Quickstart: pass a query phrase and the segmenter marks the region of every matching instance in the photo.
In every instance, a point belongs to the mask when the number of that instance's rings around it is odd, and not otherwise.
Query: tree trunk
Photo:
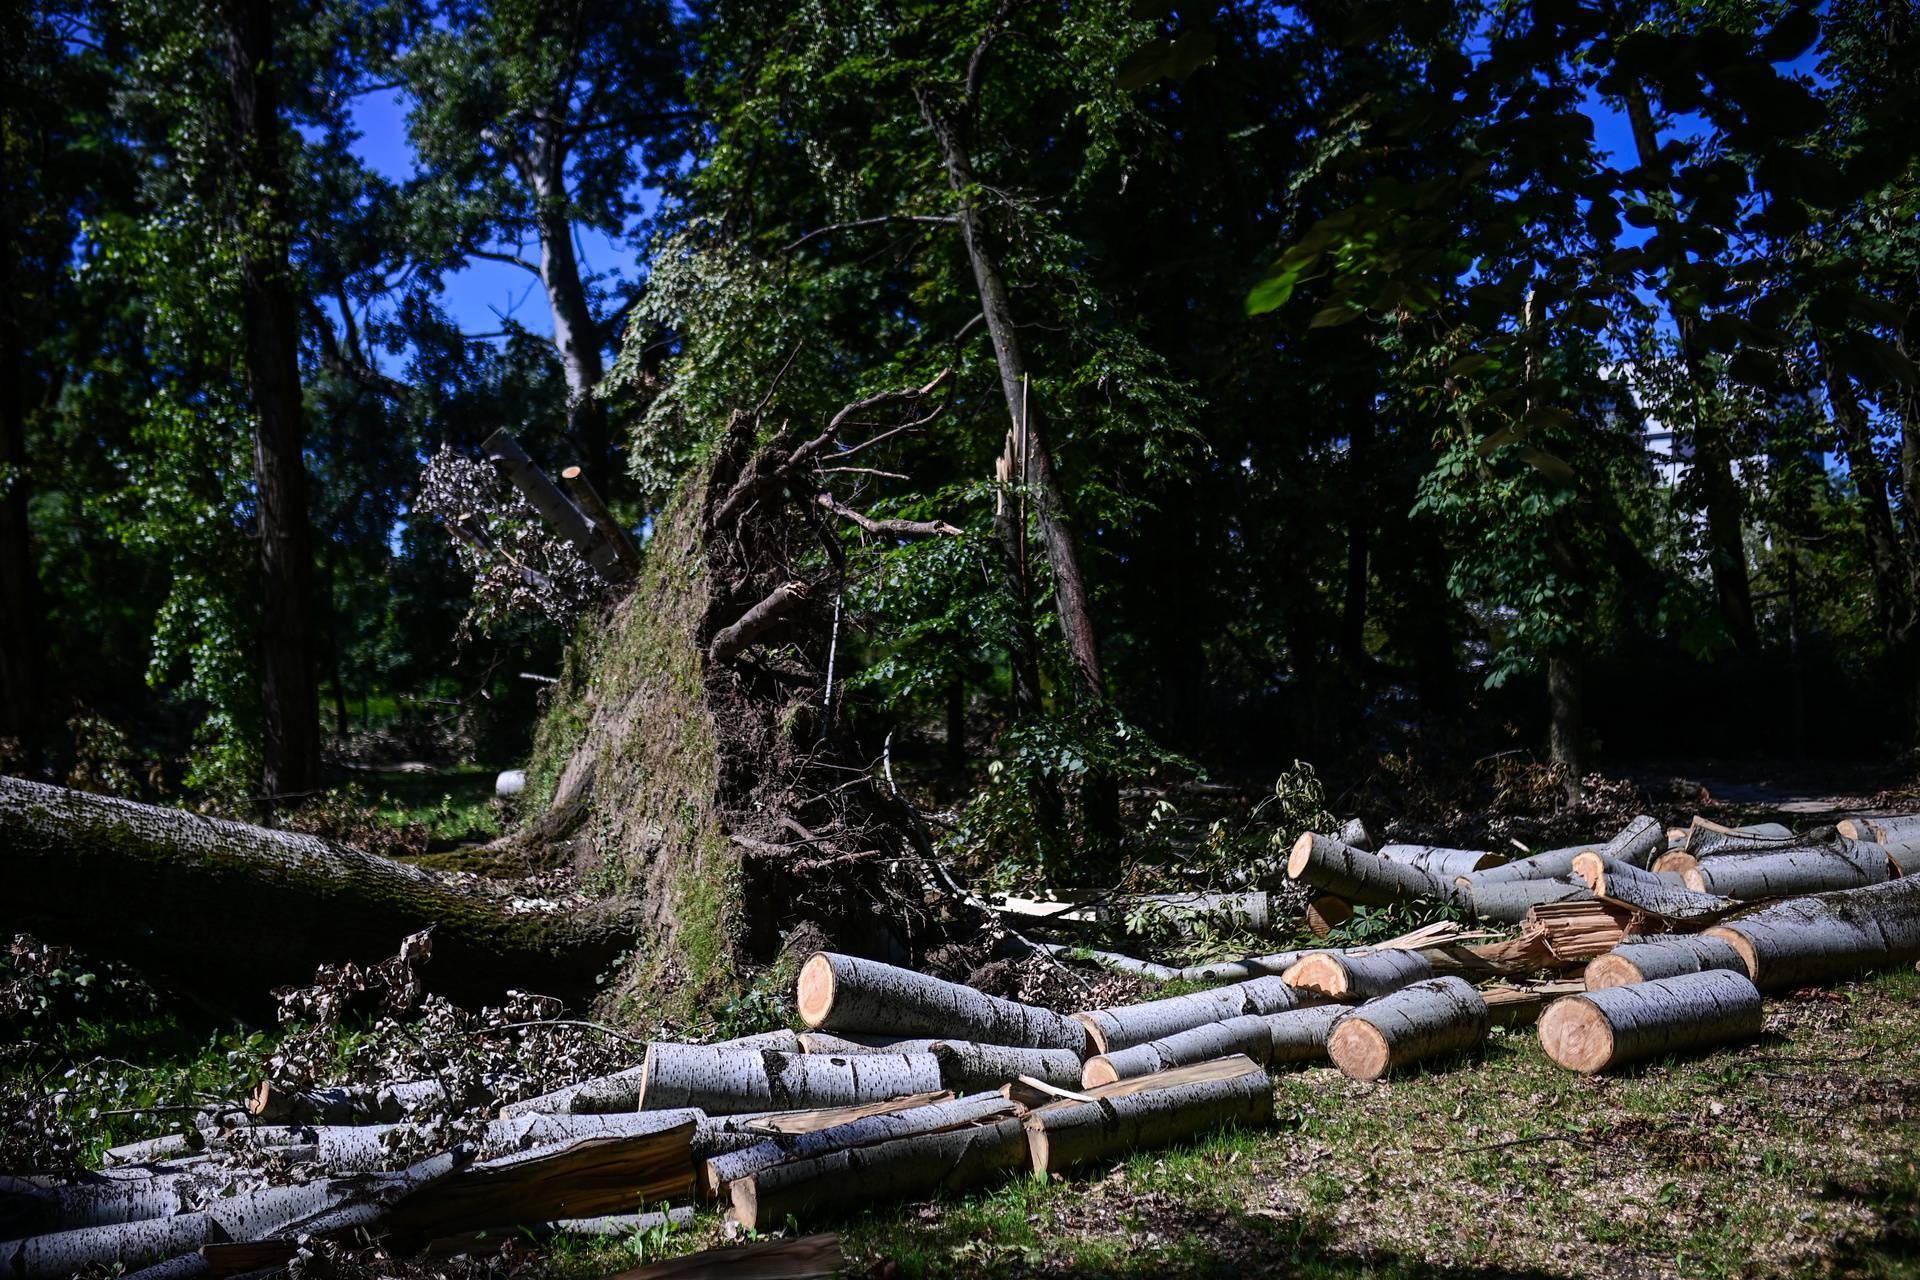
[[[823,951],[808,958],[798,978],[796,1004],[800,1017],[811,1028],[841,1031],[960,1036],[983,1043],[1085,1051],[1086,1037],[1077,1023],[1049,1010],[994,997],[967,987],[894,966]]]
[[[1037,1173],[1054,1173],[1091,1161],[1108,1159],[1136,1149],[1164,1145],[1230,1122],[1262,1127],[1272,1122],[1274,1093],[1263,1069],[1250,1059],[1230,1057],[1216,1061],[1223,1067],[1239,1066],[1240,1070],[1206,1079],[1186,1079],[1177,1071],[1124,1082],[1141,1087],[1136,1092],[1111,1092],[1091,1102],[1065,1101],[1041,1107],[1026,1118],[1025,1125],[1032,1167]]]
[[[1335,1066],[1351,1078],[1376,1081],[1394,1069],[1422,1059],[1478,1047],[1486,1038],[1491,1019],[1485,1000],[1461,977],[1444,977],[1418,983],[1365,1004],[1336,1024],[1328,1040],[1328,1053]]]
[[[1412,866],[1345,845],[1322,835],[1306,832],[1293,845],[1287,864],[1287,876],[1355,904],[1378,905],[1425,899],[1444,901],[1451,897],[1451,885]]]
[[[0,237],[0,287],[5,290],[5,301],[0,303],[0,612],[7,620],[0,628],[0,739],[12,739],[19,749],[21,768],[36,771],[40,768],[43,708],[47,694],[39,679],[40,621],[39,587],[28,512],[33,477],[26,442],[27,361],[21,299],[27,282],[19,279],[12,230]]]
[[[1472,875],[1482,870],[1504,865],[1507,859],[1497,854],[1481,851],[1421,845],[1387,844],[1378,849],[1378,855],[1414,868],[1442,883],[1450,883],[1459,877]]]
[[[1078,1085],[1089,1088],[1238,1054],[1264,1064],[1270,1054],[1273,1038],[1266,1015],[1247,1014],[1185,1030],[1168,1037],[1089,1058],[1079,1074]]]
[[[1590,900],[1595,896],[1583,885],[1570,884],[1559,880],[1532,879],[1487,883],[1464,881],[1457,887],[1456,898],[1465,906],[1470,917],[1479,921],[1513,924],[1525,919],[1534,908],[1542,905]]]
[[[313,578],[305,465],[302,454],[302,393],[298,364],[298,304],[289,256],[288,181],[280,153],[280,120],[271,0],[222,0],[235,133],[235,158],[254,202],[240,211],[246,366],[254,416],[254,474],[262,590],[260,658],[264,720],[264,790],[269,799],[301,795],[317,788],[320,766],[317,684],[313,654]]]
[[[1699,892],[1686,886],[1684,874],[1643,871],[1590,850],[1575,858],[1574,871],[1600,899],[1629,908],[1679,928],[1700,929],[1738,909],[1739,904],[1729,897]]]
[[[1309,954],[1286,972],[1283,979],[1292,987],[1339,1001],[1356,1001],[1378,997],[1433,976],[1431,963],[1417,951],[1383,949],[1365,953],[1317,952]]]
[[[1881,846],[1836,842],[1827,846],[1772,853],[1731,854],[1704,859],[1694,868],[1683,873],[1686,886],[1695,892],[1748,900],[1820,893],[1875,884],[1888,879],[1892,868]]]
[[[1327,1041],[1335,1024],[1352,1011],[1348,1006],[1337,1004],[1327,1004],[1277,1013],[1266,1017],[1269,1034],[1268,1066],[1274,1066],[1324,1060],[1327,1054]]]
[[[862,1105],[909,1094],[941,1090],[940,1063],[930,1054],[818,1055],[732,1049],[656,1042],[648,1047],[639,1103],[642,1109],[697,1107],[715,1115]]]
[[[1543,1049],[1559,1066],[1584,1073],[1595,1073],[1631,1061],[1759,1035],[1762,1029],[1762,1003],[1760,993],[1745,974],[1718,968],[1630,985],[1615,986],[1563,998],[1547,1009],[1538,1022],[1538,1036]]]
[[[984,1044],[964,1041],[936,1041],[930,1050],[939,1062],[942,1085],[957,1093],[996,1089],[1009,1081],[1026,1076],[1060,1087],[1073,1088],[1080,1082],[1082,1065],[1079,1053],[1066,1049],[1044,1049]]]
[[[384,960],[408,935],[433,927],[432,988],[455,999],[496,999],[507,987],[578,994],[629,944],[632,923],[612,905],[545,909],[473,887],[459,879],[322,839],[8,778],[0,778],[0,850],[4,850],[6,892],[0,895],[0,923],[118,959],[244,1007],[259,1007],[274,985],[309,982],[317,965]]]
[[[528,157],[524,170],[536,210],[535,220],[541,246],[540,272],[554,327],[553,343],[560,356],[568,390],[568,432],[589,478],[603,485],[611,484],[616,474],[605,408],[594,393],[605,372],[600,329],[590,311],[574,245],[568,195],[556,144],[548,138],[535,156]]]
[[[1744,975],[1746,970],[1737,950],[1724,938],[1701,935],[1669,935],[1624,943],[1611,951],[1590,961],[1584,975],[1586,988],[1590,991],[1686,975],[1716,969],[1730,969]]]
[[[1768,905],[1707,930],[1707,936],[1725,939],[1738,951],[1749,976],[1763,990],[1775,990],[1844,978],[1863,970],[1913,962],[1920,957],[1920,877],[1903,877],[1872,886],[1803,897]]]
[[[1556,648],[1548,657],[1547,678],[1550,707],[1549,760],[1561,770],[1563,790],[1569,803],[1576,802],[1583,796],[1586,766],[1583,697],[1583,661],[1580,643],[1576,638]]]
[[[1293,1008],[1302,1002],[1299,993],[1280,977],[1265,977],[1200,992],[1143,1003],[1077,1013],[1073,1017],[1086,1031],[1088,1040],[1098,1053],[1106,1054],[1164,1038],[1200,1026],[1247,1014],[1273,1014]]]

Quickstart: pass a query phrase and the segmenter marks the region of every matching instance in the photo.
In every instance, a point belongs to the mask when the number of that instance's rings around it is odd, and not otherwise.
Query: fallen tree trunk
[[[1337,1023],[1327,1041],[1329,1057],[1343,1073],[1356,1080],[1377,1080],[1396,1068],[1430,1057],[1475,1048],[1486,1039],[1491,1019],[1486,1002],[1468,983],[1457,977],[1443,977],[1418,983],[1364,1004]]]
[[[1544,851],[1456,879],[1455,883],[1476,886],[1485,886],[1559,880],[1571,874],[1573,861],[1579,854],[1594,850],[1598,846],[1584,845]]]
[[[1708,929],[1707,936],[1728,940],[1739,953],[1748,975],[1761,990],[1775,990],[1840,979],[1861,971],[1920,960],[1920,878],[1904,877],[1872,886],[1792,899],[1764,906]]]
[[[1736,948],[1726,939],[1703,935],[1669,935],[1623,944],[1589,962],[1585,972],[1585,986],[1590,991],[1719,969],[1729,969],[1744,974],[1746,969]]]
[[[1354,904],[1379,905],[1427,899],[1446,901],[1452,896],[1452,885],[1413,867],[1314,833],[1305,833],[1293,846],[1287,862],[1287,875]]]
[[[1559,999],[1540,1018],[1537,1035],[1544,1050],[1559,1066],[1590,1074],[1640,1059],[1758,1035],[1763,1027],[1761,994],[1744,973],[1713,969],[1592,991]]]
[[[316,966],[350,960],[371,964],[394,954],[404,938],[432,926],[435,940],[426,975],[434,990],[462,1003],[495,1000],[509,987],[581,995],[630,942],[633,926],[621,910],[601,904],[558,907],[475,890],[470,881],[371,854],[333,841],[0,776],[0,865],[7,891],[0,895],[0,927],[77,945],[229,1002],[258,1005],[272,986],[310,981]]]
[[[1762,850],[1789,846],[1800,841],[1792,831],[1782,824],[1768,823],[1731,827],[1696,816],[1686,832],[1685,850],[1697,858],[1711,857],[1723,853]]]
[[[890,1114],[954,1100],[951,1091],[938,1090],[905,1095],[880,1102],[848,1107],[837,1107],[720,1117],[721,1121],[737,1126],[741,1132],[760,1136],[811,1133],[880,1114]]]
[[[1025,1132],[1019,1117],[1009,1117],[980,1125],[906,1137],[779,1164],[730,1181],[730,1216],[751,1230],[775,1230],[790,1217],[800,1221],[811,1215],[968,1188],[1019,1169],[1028,1158]]]
[[[212,1215],[204,1212],[188,1212],[166,1217],[74,1229],[0,1244],[0,1272],[15,1280],[64,1280],[90,1268],[119,1266],[131,1271],[143,1263],[164,1261],[229,1237]]]
[[[1327,1055],[1327,1040],[1334,1025],[1351,1011],[1349,1007],[1336,1003],[1286,1011],[1265,1017],[1269,1035],[1269,1049],[1265,1060],[1270,1067],[1274,1066],[1324,1060]]]
[[[1140,1148],[1162,1145],[1232,1122],[1265,1127],[1273,1118],[1273,1090],[1262,1068],[1250,1059],[1240,1059],[1241,1069],[1212,1079],[1182,1079],[1172,1072],[1126,1082],[1142,1087],[1129,1093],[1112,1092],[1086,1102],[1065,1100],[1036,1109],[1024,1121],[1032,1168],[1038,1173],[1053,1173],[1090,1161],[1109,1158]]]
[[[1575,859],[1575,871],[1600,898],[1686,928],[1700,929],[1738,909],[1740,904],[1730,897],[1698,892],[1685,886],[1679,874],[1645,871],[1597,854],[1587,852]]]
[[[1643,814],[1634,818],[1615,836],[1597,849],[1598,853],[1644,870],[1657,855],[1667,848],[1666,834],[1660,823],[1653,816]]]
[[[645,1068],[644,1061],[640,1065],[601,1077],[591,1078],[551,1092],[504,1105],[497,1112],[502,1118],[541,1113],[570,1114],[605,1114],[637,1111]],[[803,1052],[801,1037],[790,1030],[782,1029],[725,1040],[708,1047],[742,1050],[775,1050],[783,1052]]]
[[[1358,1001],[1377,997],[1433,976],[1431,963],[1419,952],[1394,949],[1366,952],[1321,951],[1310,953],[1285,972],[1283,978],[1290,986],[1338,1001]]]
[[[1587,886],[1558,880],[1529,879],[1488,883],[1478,879],[1466,879],[1457,885],[1456,896],[1473,919],[1498,923],[1513,924],[1523,921],[1534,908],[1544,905],[1590,901],[1594,896]]]
[[[764,1111],[859,1105],[942,1088],[940,1064],[932,1054],[814,1055],[660,1043],[648,1047],[639,1099],[642,1110],[695,1107],[717,1115]]]
[[[765,1138],[745,1149],[706,1160],[704,1174],[705,1190],[710,1198],[720,1198],[732,1181],[783,1163],[816,1158],[834,1152],[958,1127],[1017,1114],[1020,1108],[996,1090],[929,1105],[868,1117],[803,1134]]]
[[[796,1051],[811,1054],[922,1053],[931,1051],[933,1045],[941,1042],[933,1038],[899,1039],[890,1037],[855,1035],[839,1036],[822,1032],[803,1032],[796,1036]]]
[[[1024,1077],[1037,1078],[1049,1084],[1072,1088],[1080,1080],[1082,1063],[1078,1053],[1063,1049],[1035,1049],[1013,1046],[987,1045],[961,1041],[938,1041],[931,1044],[930,1051],[938,1062],[941,1081],[946,1088],[962,1093],[996,1089],[1009,1081]]]
[[[1387,844],[1377,851],[1379,856],[1415,869],[1443,884],[1450,883],[1456,878],[1504,865],[1509,859],[1491,852],[1409,844]]]
[[[1272,1049],[1272,1035],[1266,1015],[1248,1014],[1182,1031],[1166,1038],[1096,1056],[1087,1061],[1076,1083],[1088,1088],[1238,1054],[1264,1064]]]
[[[1153,1041],[1202,1025],[1250,1013],[1271,1015],[1301,1004],[1300,994],[1281,977],[1264,977],[1201,992],[1137,1004],[1072,1014],[1096,1052],[1105,1054]]]
[[[818,952],[806,961],[798,978],[796,1003],[802,1019],[809,1028],[831,1031],[962,1037],[982,1043],[1068,1049],[1084,1056],[1087,1038],[1077,1024],[1053,1011],[990,996],[976,990],[891,965],[830,952]]]
[[[1693,891],[1749,900],[1819,893],[1874,884],[1888,880],[1891,868],[1882,846],[1837,842],[1828,845],[1765,853],[1730,853],[1704,859],[1694,868],[1683,873],[1686,886]]]

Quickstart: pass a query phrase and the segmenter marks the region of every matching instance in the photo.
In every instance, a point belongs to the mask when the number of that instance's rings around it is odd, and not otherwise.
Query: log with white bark
[[[318,836],[272,829],[0,776],[0,931],[25,931],[168,976],[203,995],[253,1006],[277,985],[310,982],[317,965],[384,960],[410,935],[433,928],[432,956],[423,973],[435,993],[473,1005],[497,999],[509,987],[567,994],[590,992],[593,978],[631,944],[639,916],[611,903],[561,907],[476,888],[472,879],[377,856]]]
[[[1382,995],[1433,976],[1431,962],[1421,952],[1396,949],[1380,949],[1369,951],[1318,951],[1309,953],[1285,972],[1283,979],[1296,989],[1339,1001],[1360,1001]]]
[[[103,1152],[102,1161],[107,1166],[143,1165],[190,1155],[204,1147],[206,1138],[195,1130],[136,1141],[108,1148]]]
[[[1486,1001],[1463,979],[1449,976],[1418,983],[1361,1005],[1335,1026],[1328,1039],[1328,1054],[1335,1066],[1352,1079],[1376,1080],[1395,1069],[1430,1057],[1476,1048],[1486,1039],[1491,1019]]]
[[[1358,849],[1367,850],[1373,849],[1374,843],[1363,821],[1358,818],[1351,818],[1342,823],[1335,836],[1339,841]]]
[[[1264,1126],[1272,1122],[1274,1093],[1263,1069],[1249,1058],[1216,1060],[1241,1069],[1209,1079],[1183,1080],[1174,1071],[1122,1082],[1141,1087],[1131,1092],[1111,1091],[1085,1102],[1065,1100],[1035,1109],[1024,1121],[1032,1168],[1038,1173],[1054,1173],[1091,1161],[1110,1158],[1135,1150],[1162,1146],[1229,1123]]]
[[[228,1238],[217,1220],[206,1212],[187,1212],[170,1216],[56,1232],[0,1244],[0,1272],[14,1280],[62,1280],[92,1268],[118,1266],[130,1271],[144,1264],[163,1261]]]
[[[587,1079],[551,1092],[504,1105],[498,1111],[502,1118],[536,1113],[597,1114],[638,1111],[640,1088],[645,1073],[643,1063],[605,1076]],[[747,1050],[772,1049],[787,1052],[803,1052],[800,1036],[786,1028],[719,1041],[714,1047]]]
[[[711,1199],[721,1196],[731,1181],[789,1161],[812,1159],[836,1151],[944,1130],[1019,1114],[1020,1107],[997,1091],[982,1092],[942,1102],[864,1118],[801,1134],[763,1137],[748,1148],[706,1160],[704,1172],[705,1191]]]
[[[1268,894],[1259,891],[1236,893],[1199,892],[1131,895],[1115,899],[1111,909],[1126,919],[1162,924],[1183,935],[1192,934],[1195,922],[1202,922],[1216,929],[1264,932],[1272,926]]]
[[[1866,970],[1920,960],[1920,878],[1903,877],[1872,886],[1791,899],[1763,906],[1707,930],[1707,936],[1725,939],[1736,948],[1750,978],[1763,990],[1775,990],[1835,980]]]
[[[1287,862],[1287,876],[1356,904],[1379,905],[1428,899],[1445,901],[1452,896],[1451,884],[1412,867],[1314,833],[1305,833],[1293,846]]]
[[[1882,846],[1837,840],[1824,845],[1774,852],[1728,853],[1701,860],[1695,868],[1684,873],[1686,886],[1695,891],[1749,900],[1813,894],[1880,883],[1889,878],[1891,868]]]
[[[1730,897],[1699,892],[1686,887],[1680,874],[1645,871],[1592,852],[1575,859],[1575,871],[1601,899],[1645,913],[1683,928],[1700,929],[1740,908],[1740,904]]]
[[[1450,883],[1457,878],[1504,865],[1509,859],[1492,852],[1413,844],[1386,844],[1377,851],[1379,856],[1415,869],[1443,884]]]
[[[995,1090],[1009,1081],[1024,1077],[1037,1078],[1047,1083],[1071,1087],[1080,1080],[1082,1063],[1078,1053],[1063,1049],[1036,1049],[1014,1046],[987,1045],[964,1041],[937,1041],[929,1049],[938,1062],[941,1080],[944,1087],[959,1093],[971,1093],[982,1090]]]
[[[1177,976],[1184,981],[1207,982],[1241,982],[1255,978],[1280,976],[1304,955],[1305,951],[1295,950],[1285,952],[1188,966],[1178,971]]]
[[[1053,943],[1037,943],[1039,950],[1058,959],[1075,960],[1082,959],[1113,972],[1159,982],[1174,981],[1182,976],[1182,971],[1177,968],[1118,953],[1069,944]]]
[[[0,1176],[0,1240],[169,1216],[190,1210],[194,1204],[193,1175],[186,1172],[138,1179],[118,1179],[83,1173],[71,1181]]]
[[[734,1179],[729,1183],[730,1217],[752,1230],[775,1230],[791,1218],[802,1220],[810,1216],[970,1188],[1019,1170],[1026,1163],[1027,1145],[1020,1117],[1012,1116],[966,1127],[919,1134],[782,1163]]]
[[[1107,1053],[1163,1038],[1194,1027],[1250,1013],[1271,1014],[1299,1006],[1300,994],[1281,977],[1267,976],[1191,994],[1136,1004],[1078,1013],[1072,1016],[1083,1028],[1094,1052]]]
[[[511,432],[502,427],[489,436],[482,446],[488,458],[528,500],[555,532],[568,541],[606,580],[618,582],[630,576],[614,543],[598,533],[587,514],[574,504],[529,457]]]
[[[818,1055],[657,1043],[648,1046],[638,1104],[645,1110],[697,1107],[716,1115],[762,1111],[857,1105],[943,1088],[938,1060],[931,1054]]]
[[[1271,1052],[1272,1036],[1267,1015],[1249,1014],[1185,1030],[1165,1038],[1095,1056],[1086,1062],[1075,1085],[1084,1088],[1108,1084],[1121,1080],[1150,1075],[1170,1069],[1239,1054],[1264,1064]]]
[[[1703,935],[1676,935],[1659,936],[1625,943],[1589,962],[1584,977],[1587,990],[1597,990],[1718,969],[1731,969],[1744,975],[1746,970],[1738,952],[1727,939]]]
[[[1300,1008],[1265,1016],[1269,1037],[1269,1049],[1265,1060],[1270,1067],[1325,1060],[1327,1039],[1334,1025],[1352,1010],[1341,1003]]]
[[[796,1037],[797,1052],[817,1054],[921,1053],[930,1051],[932,1046],[940,1041],[934,1038],[899,1039],[894,1037],[857,1035],[838,1036],[823,1032],[803,1032]]]
[[[1595,850],[1601,854],[1640,869],[1647,869],[1654,857],[1666,850],[1667,844],[1665,832],[1660,823],[1650,815],[1640,815],[1632,819],[1617,835]]]
[[[1544,851],[1456,879],[1456,885],[1463,880],[1477,886],[1563,879],[1571,873],[1573,860],[1579,854],[1600,847],[1596,845],[1577,845]]]
[[[1584,1073],[1598,1072],[1635,1060],[1756,1036],[1762,1030],[1762,1005],[1760,992],[1745,974],[1724,969],[1715,969],[1596,990],[1559,999],[1540,1018],[1537,1035],[1546,1054],[1560,1066]]]
[[[892,1033],[903,1037],[946,1036],[986,1043],[1069,1049],[1085,1056],[1086,1037],[1078,1025],[1053,1011],[991,996],[976,990],[891,965],[830,952],[818,952],[808,958],[798,978],[796,1004],[807,1027],[832,1032]]]
[[[1595,897],[1585,885],[1562,880],[1532,879],[1488,883],[1478,878],[1460,882],[1456,889],[1457,898],[1472,919],[1496,923],[1515,924],[1524,920],[1533,909],[1541,905],[1590,901]]]
[[[1685,850],[1699,859],[1725,852],[1748,851],[1784,846],[1797,842],[1791,829],[1779,823],[1764,823],[1741,826],[1729,826],[1696,816],[1686,831]]]
[[[952,1091],[937,1090],[916,1094],[910,1094],[858,1106],[785,1111],[712,1118],[714,1122],[724,1123],[743,1132],[759,1136],[806,1133],[845,1124],[874,1115],[893,1113],[953,1100]]]

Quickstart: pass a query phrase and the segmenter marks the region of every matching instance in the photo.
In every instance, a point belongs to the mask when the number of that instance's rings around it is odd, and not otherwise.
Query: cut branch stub
[[[803,603],[807,597],[806,583],[794,581],[782,584],[746,611],[739,620],[718,632],[709,646],[709,658],[717,664],[729,663],[783,617]]]
[[[510,432],[503,428],[489,436],[482,446],[488,457],[520,491],[554,530],[563,537],[604,577],[613,581],[623,581],[628,575],[614,546],[607,540],[598,535],[591,521],[548,477],[531,459]]]

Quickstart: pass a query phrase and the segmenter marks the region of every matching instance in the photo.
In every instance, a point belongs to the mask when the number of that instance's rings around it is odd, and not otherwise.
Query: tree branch
[[[827,493],[820,493],[816,500],[820,507],[833,514],[849,521],[866,531],[877,535],[907,538],[937,536],[960,536],[963,530],[944,521],[916,521],[901,519],[875,519],[855,509],[840,503]]]
[[[958,219],[953,215],[928,215],[894,214],[830,224],[813,230],[784,246],[781,250],[783,254],[792,252],[814,239],[840,231],[867,228],[891,223],[902,222],[933,225],[957,225]]]
[[[407,384],[384,373],[361,360],[349,358],[341,349],[332,325],[322,308],[313,299],[307,298],[306,305],[319,346],[322,365],[370,390],[393,400],[403,402],[411,397],[414,389]]]
[[[465,256],[500,262],[519,267],[538,277],[543,276],[539,266],[531,261],[518,255],[485,250],[471,246],[466,246],[459,251]]]
[[[780,619],[803,603],[807,597],[807,586],[804,582],[792,581],[781,585],[742,615],[740,619],[715,635],[709,647],[709,658],[716,663],[729,663]]]

